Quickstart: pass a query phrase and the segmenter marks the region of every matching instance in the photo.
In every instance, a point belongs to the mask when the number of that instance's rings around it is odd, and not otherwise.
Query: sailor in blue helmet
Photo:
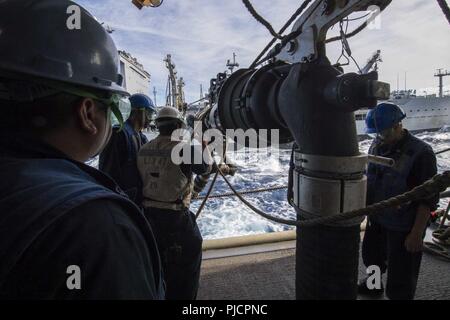
[[[423,240],[431,212],[437,208],[438,196],[418,201],[399,207],[384,210],[369,217],[363,241],[362,251],[363,261],[366,266],[378,266],[383,274],[387,271],[386,294],[389,299],[414,299],[422,255]],[[382,103],[369,112],[366,119],[367,133],[377,135],[370,148],[369,153],[374,155],[393,158],[396,164],[392,167],[388,167],[375,164],[369,164],[367,174],[368,181],[367,198],[367,205],[382,201],[410,190],[431,178],[437,173],[436,158],[432,149],[429,145],[415,137],[402,126],[402,122],[406,117],[404,111],[397,105],[390,103]],[[377,286],[374,278],[363,279],[359,286],[359,293],[375,296],[384,294],[384,286]]]
[[[114,127],[110,141],[100,156],[99,165],[99,169],[111,176],[136,204],[140,205],[142,200],[142,182],[136,165],[137,155],[142,146],[149,141],[141,131],[148,127],[153,115],[157,111],[151,99],[146,94],[134,94],[129,99],[131,106],[131,112],[129,117],[122,128],[118,126]]]
[[[140,210],[109,177],[84,162],[98,154],[111,136],[111,112],[121,121],[121,115],[118,108],[119,99],[128,95],[120,85],[118,71],[118,54],[113,40],[92,15],[79,6],[81,29],[73,30],[67,29],[68,7],[77,6],[73,1],[59,0],[2,0],[0,6],[0,171],[0,299],[161,299],[164,295],[159,255],[152,230]]]

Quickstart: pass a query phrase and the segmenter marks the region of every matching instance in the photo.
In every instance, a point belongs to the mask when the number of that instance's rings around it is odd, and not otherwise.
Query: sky
[[[271,39],[270,33],[250,15],[240,0],[165,0],[161,7],[137,9],[129,0],[76,0],[76,2],[87,9],[100,21],[104,22],[115,30],[112,34],[118,49],[127,51],[137,58],[151,75],[151,88],[156,87],[158,106],[165,102],[165,91],[168,73],[163,60],[167,54],[171,54],[179,76],[184,78],[186,84],[185,91],[187,103],[199,99],[201,83],[206,91],[209,86],[210,79],[226,69],[226,60],[231,59],[234,51],[241,67],[248,67],[254,59]],[[404,89],[406,76],[408,89],[417,89],[419,94],[426,90],[437,93],[438,79],[433,76],[437,68],[450,69],[450,27],[435,0],[393,0],[391,5],[380,15],[379,28],[366,29],[348,41],[355,59],[362,68],[377,49],[381,50],[383,62],[379,65],[380,80],[390,83],[392,89],[396,89],[399,77],[400,89]],[[287,0],[252,0],[254,6],[278,31],[300,5],[301,1]],[[327,55],[334,63],[340,55],[341,47],[338,42],[327,47]],[[353,63],[345,68],[345,72],[355,72],[358,68]],[[444,79],[446,86],[445,90],[450,90],[450,76]],[[359,25],[360,21],[350,22],[349,31]],[[360,17],[365,13],[355,13],[351,17]],[[331,37],[337,28],[329,32]]]

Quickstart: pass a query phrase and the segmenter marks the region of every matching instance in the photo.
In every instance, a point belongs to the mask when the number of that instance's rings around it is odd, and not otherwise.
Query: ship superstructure
[[[141,63],[129,53],[125,51],[119,51],[120,65],[120,73],[123,77],[123,85],[130,94],[141,93],[148,95],[151,91],[150,84],[151,77],[150,73],[146,71]]]

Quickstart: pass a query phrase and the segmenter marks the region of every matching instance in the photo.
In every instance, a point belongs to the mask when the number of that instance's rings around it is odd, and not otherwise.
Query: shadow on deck
[[[258,253],[254,250],[248,254],[233,256],[219,257],[203,260],[198,300],[290,300],[295,299],[295,241],[284,242],[282,248],[275,251]],[[450,300],[450,263],[424,252],[416,296],[417,300],[433,300],[437,299]],[[365,277],[365,270],[360,257],[360,278]]]

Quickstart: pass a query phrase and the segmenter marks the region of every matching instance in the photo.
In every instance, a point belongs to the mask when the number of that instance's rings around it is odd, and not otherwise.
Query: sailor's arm
[[[124,133],[117,130],[117,128],[114,128],[109,142],[101,153],[99,159],[99,169],[104,172],[105,172],[114,177],[120,172],[123,165],[126,161],[127,147],[126,138]]]
[[[197,197],[198,195],[204,188],[208,182],[211,173],[213,168],[213,160],[210,152],[206,144],[207,143],[202,142],[201,149],[199,143],[191,146],[192,162],[191,171],[197,175],[194,180],[193,193],[193,198]],[[195,162],[196,159],[202,159],[200,164]]]
[[[436,195],[429,198],[421,200],[413,204],[413,205],[417,207],[415,222],[413,227],[405,242],[405,246],[409,252],[418,252],[422,250],[423,244],[423,237],[428,224],[431,212],[437,209],[437,205],[439,201],[439,195]],[[437,174],[437,170],[436,157],[431,149],[428,149],[420,155],[418,157],[413,166],[412,171],[416,181],[413,181],[413,185],[420,185]]]
[[[191,146],[191,169],[194,174],[199,175],[207,175],[211,173],[213,164],[213,160],[210,152],[206,143],[202,141],[202,144],[196,143]]]

